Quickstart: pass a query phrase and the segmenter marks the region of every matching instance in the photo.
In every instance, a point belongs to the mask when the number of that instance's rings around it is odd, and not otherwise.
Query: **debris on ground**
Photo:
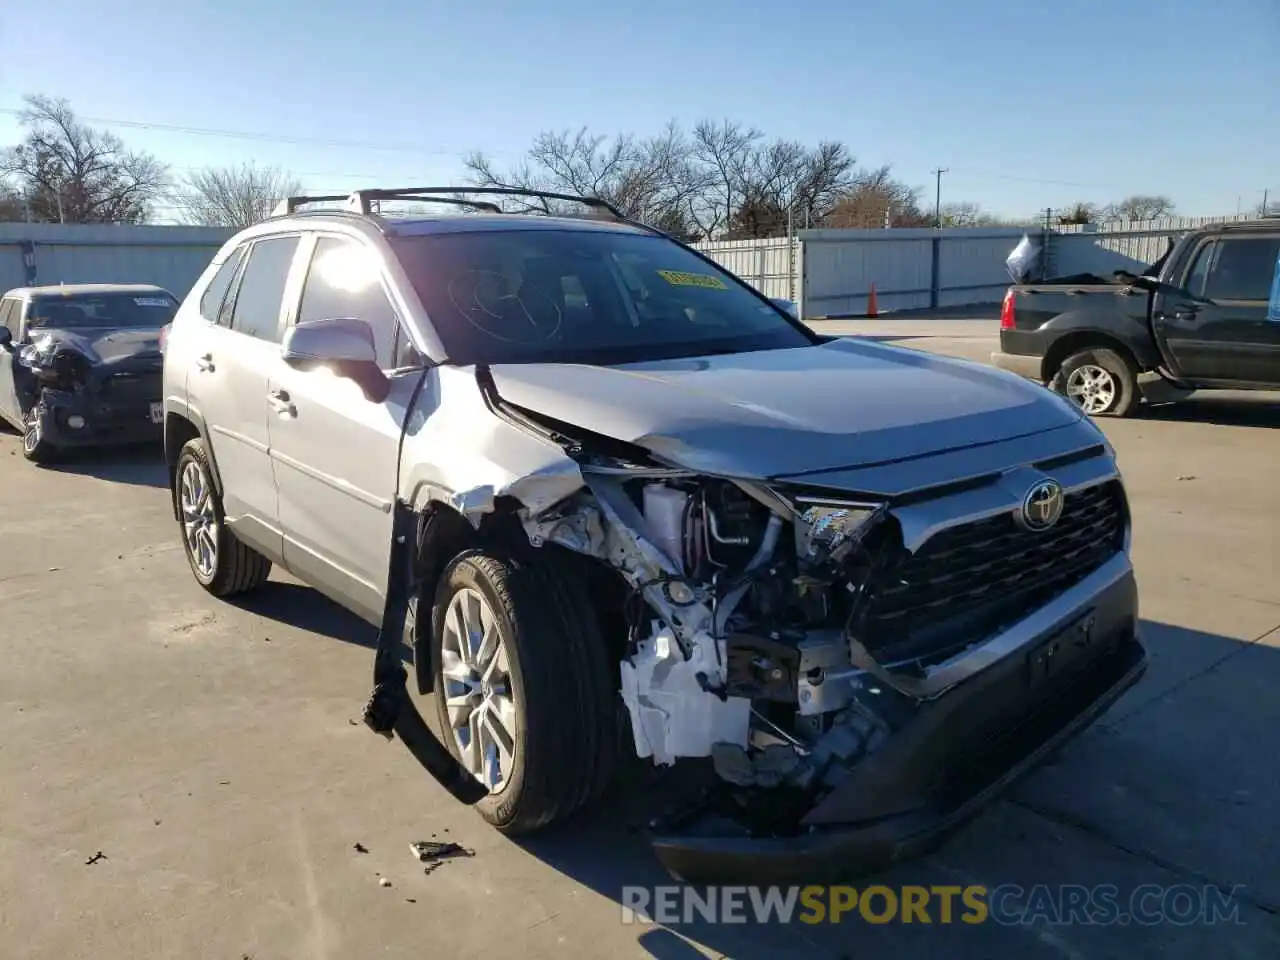
[[[379,879],[380,886],[384,887],[391,887],[392,883],[389,878],[383,877]]]
[[[92,857],[85,861],[85,865],[92,865],[102,860],[107,859],[106,855],[99,849]]]
[[[419,841],[410,844],[411,851],[420,862],[440,861],[460,857],[474,857],[474,851],[465,848],[455,842]]]
[[[406,898],[405,902],[410,903],[417,903],[416,899],[412,898]]]
[[[1198,478],[1194,475],[1178,475],[1177,478],[1178,481],[1183,481],[1194,480]]]
[[[366,854],[370,851],[360,842],[355,842],[352,848],[357,852],[362,854]]]

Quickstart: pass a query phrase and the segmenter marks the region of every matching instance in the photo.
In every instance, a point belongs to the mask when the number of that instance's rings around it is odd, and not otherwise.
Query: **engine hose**
[[[398,480],[400,459],[398,455],[396,464],[397,478],[386,599],[375,652],[373,672],[373,691],[364,709],[363,720],[371,729],[388,739],[397,734],[413,756],[451,795],[464,804],[471,806],[488,795],[488,789],[468,772],[427,725],[408,694],[406,670],[401,659],[401,643],[408,614],[411,574],[416,546],[416,516],[408,505],[401,502]],[[428,374],[424,369],[409,399],[400,440],[401,450],[415,403]]]

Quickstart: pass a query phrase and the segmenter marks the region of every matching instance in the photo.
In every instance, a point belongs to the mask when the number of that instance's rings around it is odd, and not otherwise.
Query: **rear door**
[[[1224,235],[1204,241],[1194,252],[1181,284],[1194,298],[1162,297],[1156,319],[1183,377],[1191,381],[1280,385],[1280,323],[1267,320],[1268,302],[1280,255],[1280,230],[1273,234]]]
[[[268,386],[272,370],[279,364],[285,293],[301,237],[294,234],[259,238],[252,243],[219,311],[217,322],[204,330],[187,378],[189,397],[205,420],[223,488],[224,508],[229,522],[245,542],[276,559],[282,556],[276,487],[269,455]]]

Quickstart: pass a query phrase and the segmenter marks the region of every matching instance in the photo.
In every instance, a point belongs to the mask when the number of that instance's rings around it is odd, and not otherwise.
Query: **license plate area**
[[[163,404],[154,402],[150,404],[150,421],[154,424],[159,424],[163,422]]]
[[[1102,647],[1095,613],[1089,610],[1026,652],[1024,668],[1026,687],[1034,690],[1065,679],[1075,673],[1098,653]]]

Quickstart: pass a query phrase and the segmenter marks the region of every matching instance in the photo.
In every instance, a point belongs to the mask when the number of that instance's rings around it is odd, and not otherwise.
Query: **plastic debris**
[[[383,877],[379,879],[379,885],[385,888],[393,886],[389,878]]]
[[[357,852],[362,854],[366,854],[370,851],[360,842],[353,843],[353,849]]]
[[[454,842],[420,841],[410,844],[411,853],[421,862],[440,861],[460,857],[474,857],[474,851],[469,850]]]

